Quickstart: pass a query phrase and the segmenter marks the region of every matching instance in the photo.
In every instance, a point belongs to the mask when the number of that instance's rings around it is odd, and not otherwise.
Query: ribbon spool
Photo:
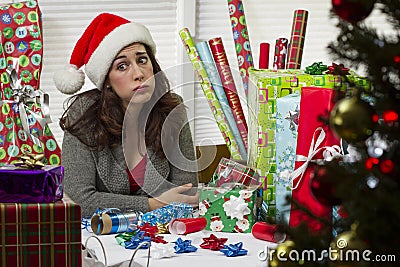
[[[91,219],[91,228],[93,232],[98,235],[113,234],[127,231],[130,227],[131,224],[137,224],[139,220],[139,216],[136,212],[124,213],[115,213],[101,212],[103,213],[94,214]]]
[[[169,232],[172,234],[178,235],[187,234],[203,230],[206,226],[207,225],[207,221],[206,219],[202,217],[203,218],[186,218],[176,219],[172,220],[169,224]]]

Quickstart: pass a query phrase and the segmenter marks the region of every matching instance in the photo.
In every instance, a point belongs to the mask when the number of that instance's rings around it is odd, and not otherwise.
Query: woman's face
[[[135,43],[128,46],[119,52],[113,62],[109,74],[109,84],[120,98],[121,98],[124,106],[127,107],[130,102],[140,105],[142,105],[150,100],[155,88],[155,81],[153,73],[153,67],[145,48],[143,44]]]

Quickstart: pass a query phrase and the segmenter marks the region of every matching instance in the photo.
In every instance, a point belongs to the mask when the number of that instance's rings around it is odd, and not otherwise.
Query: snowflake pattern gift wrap
[[[43,50],[41,13],[37,1],[28,1],[24,2],[0,6],[0,79],[0,104],[1,108],[0,119],[0,165],[13,163],[19,155],[26,153],[44,154],[46,164],[53,165],[59,165],[61,151],[47,124],[50,120],[48,113],[48,96],[39,89]]]

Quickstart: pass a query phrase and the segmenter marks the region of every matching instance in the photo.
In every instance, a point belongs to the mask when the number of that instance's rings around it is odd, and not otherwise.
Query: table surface
[[[268,266],[267,261],[263,261],[259,259],[259,251],[264,251],[268,248],[275,248],[276,244],[254,238],[251,233],[246,234],[242,233],[235,233],[213,232],[204,230],[199,232],[193,233],[186,235],[180,235],[164,234],[164,239],[169,242],[175,242],[179,236],[184,240],[191,240],[193,245],[198,248],[196,252],[189,253],[177,254],[170,258],[163,258],[159,259],[150,257],[150,267],[154,267],[161,266],[165,267],[174,266],[187,266],[194,267],[199,266],[204,267],[209,266],[228,267],[239,267],[249,266],[264,267]],[[97,236],[104,245],[108,266],[128,266],[127,262],[131,259],[134,250],[126,249],[118,244],[115,238],[115,234],[111,235],[103,235]],[[249,251],[246,256],[228,257],[221,252],[201,248],[199,244],[203,243],[203,238],[209,237],[211,233],[220,238],[229,238],[225,244],[235,244],[239,242],[243,242],[243,248]],[[139,249],[134,258],[135,266],[146,266],[148,249]],[[87,244],[88,248],[94,250],[99,260],[104,262],[104,258],[101,245],[92,237]],[[87,238],[94,234],[90,233],[86,230],[82,230],[82,244],[85,245]]]

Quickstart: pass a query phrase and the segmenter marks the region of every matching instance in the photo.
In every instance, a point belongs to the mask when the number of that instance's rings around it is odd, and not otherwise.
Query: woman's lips
[[[139,92],[146,91],[148,87],[148,85],[141,85],[137,86],[137,87],[133,89],[133,92]]]

